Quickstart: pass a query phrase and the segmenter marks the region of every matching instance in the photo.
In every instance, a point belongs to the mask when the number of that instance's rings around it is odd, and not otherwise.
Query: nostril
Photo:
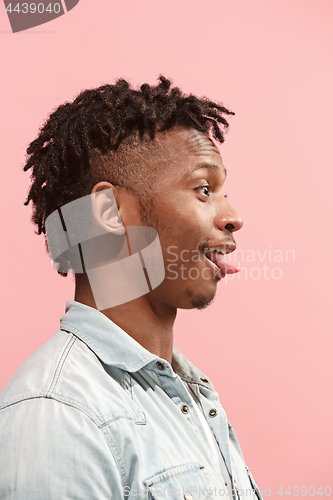
[[[229,223],[225,226],[225,230],[226,229],[230,231],[231,231],[235,230],[235,226],[233,224]]]

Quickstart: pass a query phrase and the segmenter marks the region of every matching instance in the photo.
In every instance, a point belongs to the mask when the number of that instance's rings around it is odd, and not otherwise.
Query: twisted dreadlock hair
[[[41,129],[39,135],[27,148],[27,161],[24,167],[24,172],[32,168],[31,178],[32,182],[25,205],[32,201],[33,206],[32,221],[37,227],[37,234],[45,233],[45,221],[50,214],[62,206],[90,193],[94,185],[103,180],[136,191],[140,202],[140,182],[139,161],[132,169],[128,160],[131,154],[147,158],[147,149],[153,144],[156,133],[167,131],[177,125],[186,128],[192,128],[212,136],[220,143],[224,143],[224,135],[229,125],[224,116],[235,114],[223,106],[208,99],[184,94],[179,87],[172,87],[171,81],[160,75],[159,82],[155,87],[144,83],[139,90],[134,90],[126,80],[120,79],[113,85],[104,85],[98,88],[82,91],[73,102],[59,106],[50,116]],[[66,277],[71,264],[64,261],[57,272]],[[143,216],[145,211],[143,203],[140,203]]]

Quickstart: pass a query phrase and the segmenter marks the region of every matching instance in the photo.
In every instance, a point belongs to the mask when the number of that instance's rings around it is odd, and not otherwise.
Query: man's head
[[[36,140],[31,143],[26,152],[30,155],[24,170],[32,169],[33,182],[25,204],[33,202],[33,221],[38,227],[38,234],[45,233],[45,220],[55,210],[72,201],[91,193],[99,185],[99,190],[112,185],[124,226],[134,224],[151,225],[159,231],[165,261],[168,260],[169,247],[176,246],[178,253],[186,249],[186,244],[190,242],[201,252],[209,247],[231,243],[227,250],[232,248],[232,231],[239,229],[241,223],[238,214],[230,212],[228,203],[221,198],[221,190],[224,179],[224,169],[219,152],[209,135],[222,144],[228,125],[225,116],[233,113],[221,105],[192,95],[184,95],[180,89],[171,87],[171,82],[161,76],[158,86],[141,85],[140,90],[133,90],[125,80],[118,80],[115,85],[106,85],[97,89],[84,91],[71,103],[60,106],[49,118]],[[207,302],[207,293],[203,298],[193,286],[179,287],[180,293],[186,292],[187,301],[182,307],[198,307]],[[199,205],[189,195],[193,176],[190,172],[194,167],[196,179],[199,173],[209,172],[208,176],[202,174],[201,185],[191,188]],[[217,229],[209,229],[208,224],[218,226],[217,219],[221,217],[222,204],[224,217],[231,220],[224,223],[222,239]],[[62,259],[58,272],[66,277],[71,263]],[[196,208],[201,204],[210,208],[203,215],[203,210]],[[210,193],[214,195],[214,203],[206,203]],[[167,271],[167,276],[172,283],[171,271]],[[207,165],[199,170],[200,162]],[[213,285],[211,289],[211,296],[215,294]],[[192,218],[193,227],[189,222]]]
[[[208,305],[215,296],[218,281],[228,273],[237,272],[236,268],[224,261],[224,255],[236,249],[233,233],[242,227],[243,222],[239,214],[228,202],[224,193],[224,185],[226,178],[226,172],[219,150],[206,134],[192,128],[186,129],[177,125],[164,134],[159,140],[163,141],[168,168],[161,171],[154,185],[154,212],[156,216],[156,226],[164,257],[166,277],[162,284],[151,293],[152,298],[178,308],[202,308]],[[131,212],[122,212],[122,199],[118,198],[119,213],[124,224],[137,223],[132,219]]]

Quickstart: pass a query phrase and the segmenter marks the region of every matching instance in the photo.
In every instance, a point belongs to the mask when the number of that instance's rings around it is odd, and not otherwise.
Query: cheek
[[[195,266],[200,260],[200,253],[199,249],[201,245],[205,240],[203,234],[198,227],[189,227],[183,224],[178,228],[172,227],[169,231],[159,234],[161,245],[163,250],[164,258],[168,260],[168,262],[181,262],[185,259],[186,262],[192,261]]]
[[[196,246],[206,240],[212,228],[214,216],[209,207],[190,195],[188,196],[182,192],[177,192],[176,195],[172,194],[168,196],[164,193],[163,197],[163,201],[159,200],[156,205],[159,224],[159,233],[161,233],[160,239],[175,239],[181,242],[191,245],[196,242]],[[169,199],[165,201],[166,196]]]

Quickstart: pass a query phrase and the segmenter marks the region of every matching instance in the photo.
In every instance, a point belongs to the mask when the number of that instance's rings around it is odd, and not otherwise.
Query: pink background
[[[180,311],[176,326],[175,345],[210,377],[237,433],[247,462],[260,488],[271,488],[271,498],[280,498],[277,489],[298,486],[331,486],[333,497],[332,446],[332,248],[332,94],[333,4],[330,0],[192,0],[105,2],[81,1],[71,12],[47,24],[22,33],[12,34],[4,8],[1,3],[0,41],[2,57],[1,170],[2,281],[1,294],[1,390],[24,359],[56,332],[67,300],[73,298],[73,281],[56,276],[44,250],[44,238],[36,236],[29,220],[32,209],[23,206],[29,184],[29,174],[22,172],[25,150],[50,111],[83,89],[114,81],[116,77],[127,77],[134,83],[155,82],[159,72],[169,76],[186,91],[219,100],[237,112],[221,151],[228,174],[226,189],[231,201],[245,219],[244,227],[236,238],[239,249],[255,251],[256,262],[240,262],[244,270],[235,279],[220,283],[216,302],[205,311]],[[294,250],[295,258],[285,262],[274,262],[268,251],[280,250],[285,261],[287,250]]]

